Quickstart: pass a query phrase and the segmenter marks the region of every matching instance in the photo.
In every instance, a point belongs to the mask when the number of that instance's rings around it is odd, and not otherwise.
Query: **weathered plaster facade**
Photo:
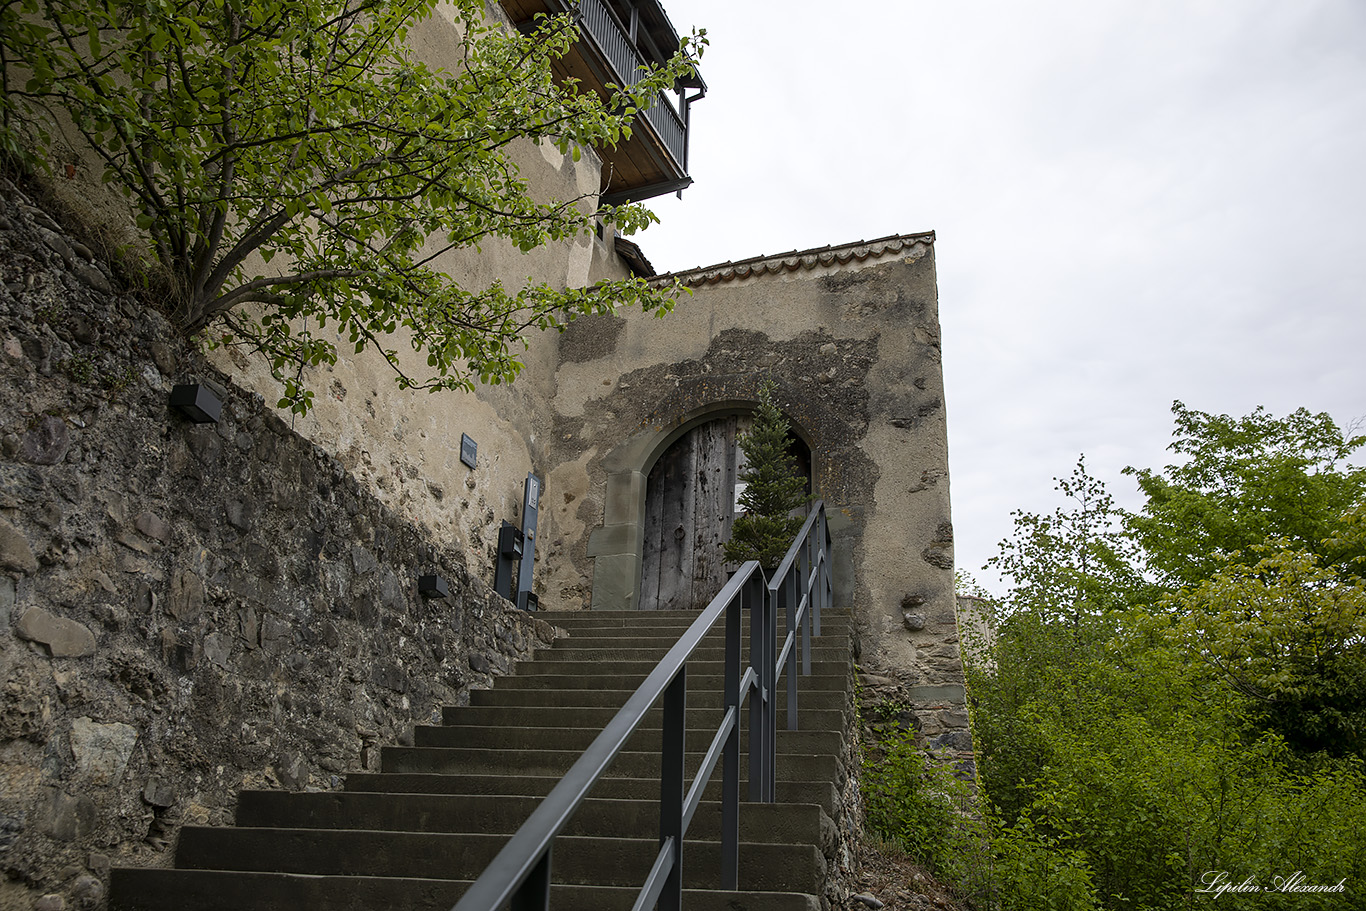
[[[814,490],[835,517],[837,600],[858,610],[868,659],[889,667],[915,667],[916,651],[906,615],[952,611],[952,535],[948,497],[946,438],[932,235],[925,233],[678,274],[694,293],[681,298],[674,314],[663,320],[631,314],[577,320],[563,336],[555,397],[554,463],[547,489],[561,492],[560,528],[576,540],[559,563],[547,567],[549,604],[591,577],[593,607],[637,607],[645,479],[659,453],[688,429],[719,415],[752,410],[762,382],[775,382],[775,397],[812,453]]]

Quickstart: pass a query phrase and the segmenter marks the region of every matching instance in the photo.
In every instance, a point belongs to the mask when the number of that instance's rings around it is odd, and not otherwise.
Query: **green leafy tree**
[[[760,389],[760,397],[751,431],[740,436],[739,446],[746,458],[746,467],[740,472],[739,479],[745,486],[738,500],[744,514],[734,520],[730,539],[724,545],[725,559],[731,562],[758,561],[765,570],[776,569],[805,521],[804,517],[792,514],[807,504],[806,480],[798,470],[790,451],[792,441],[789,422],[772,400],[773,384],[767,383]]]
[[[1273,539],[1285,539],[1293,547],[1318,555],[1324,564],[1359,576],[1363,571],[1361,542],[1328,543],[1342,514],[1366,501],[1366,470],[1347,464],[1347,459],[1366,442],[1366,435],[1347,436],[1328,414],[1299,409],[1280,419],[1259,408],[1241,419],[1195,411],[1177,401],[1172,407],[1176,425],[1170,449],[1186,459],[1161,471],[1127,468],[1148,500],[1139,514],[1127,517],[1127,526],[1145,552],[1147,565],[1169,586],[1196,585],[1222,571],[1229,561],[1251,564],[1260,560],[1255,549]]]
[[[1030,610],[1040,615],[1078,623],[1083,616],[1098,614],[1126,604],[1148,588],[1137,568],[1138,553],[1120,525],[1121,514],[1101,481],[1088,473],[1083,454],[1069,478],[1055,478],[1056,488],[1069,502],[1048,515],[1018,510],[1012,514],[1015,526],[1013,536],[1000,543],[998,555],[987,562],[1013,583],[1005,603],[1008,610]]]
[[[545,18],[526,36],[485,22],[483,0],[451,0],[440,7],[455,24],[450,70],[435,69],[416,57],[406,40],[414,24],[434,14],[437,0],[12,0],[0,7],[4,84],[0,141],[12,155],[35,148],[32,160],[45,161],[58,142],[86,148],[103,163],[105,180],[129,196],[178,326],[215,344],[241,345],[264,352],[285,392],[282,404],[304,412],[311,402],[302,371],[337,359],[332,339],[381,351],[406,387],[465,388],[515,377],[526,331],[562,327],[575,316],[632,304],[661,312],[670,308],[671,288],[650,288],[640,279],[609,281],[584,289],[560,289],[544,284],[466,288],[432,266],[441,253],[499,237],[524,251],[593,231],[598,216],[629,234],[654,218],[636,205],[593,211],[588,199],[535,199],[508,152],[520,140],[551,143],[563,153],[621,142],[638,113],[691,69],[706,40],[693,35],[666,66],[635,73],[636,82],[599,94],[555,77],[551,68],[577,38],[570,16]],[[400,365],[395,338],[425,355],[427,376],[409,376]]]
[[[1284,540],[1256,549],[1262,556],[1255,564],[1231,563],[1208,579],[1175,595],[1169,603],[1179,613],[1171,635],[1251,703],[1250,709],[1259,727],[1276,731],[1298,753],[1366,756],[1366,580],[1327,568],[1317,554],[1293,548]],[[1351,512],[1342,518],[1338,533],[1324,542],[1328,549],[1338,553],[1366,547],[1366,529],[1361,512]]]
[[[1145,511],[1148,527],[1115,524],[1121,516],[1081,467],[1059,489],[1071,502],[1051,516],[1021,515],[996,564],[1012,582],[987,659],[967,666],[974,741],[999,870],[995,895],[1002,909],[1093,902],[1102,909],[1185,908],[1215,896],[1199,891],[1214,881],[1236,884],[1250,876],[1270,892],[1277,877],[1302,871],[1308,882],[1330,886],[1366,872],[1358,829],[1366,820],[1366,790],[1360,758],[1366,708],[1366,599],[1361,576],[1366,534],[1346,456],[1358,445],[1323,416],[1301,411],[1282,422],[1258,412],[1238,421],[1179,410],[1178,433],[1190,462],[1166,472],[1166,488],[1189,512]],[[1229,533],[1202,577],[1187,558],[1216,532]],[[1236,909],[1269,907],[1279,896],[1220,894],[1218,904]],[[1296,894],[1294,904],[1323,909],[1341,906],[1342,894]],[[1134,568],[1165,566],[1154,585]]]

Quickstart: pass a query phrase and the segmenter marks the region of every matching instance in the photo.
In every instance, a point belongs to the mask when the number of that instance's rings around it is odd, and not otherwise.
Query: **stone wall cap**
[[[840,266],[898,254],[917,245],[928,246],[934,244],[935,234],[931,231],[912,234],[890,235],[872,240],[862,240],[838,246],[827,246],[801,251],[791,251],[779,254],[758,256],[739,261],[733,261],[660,275],[652,282],[661,283],[676,281],[687,286],[700,286],[753,277],[812,270],[819,267]]]

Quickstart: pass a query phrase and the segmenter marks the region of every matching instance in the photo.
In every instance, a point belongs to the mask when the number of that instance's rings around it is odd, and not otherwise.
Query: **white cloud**
[[[1202,0],[904,3],[857,11],[809,1],[667,0],[674,24],[707,26],[713,44],[702,66],[711,91],[694,109],[693,189],[655,204],[664,222],[639,238],[655,265],[666,270],[903,232],[936,230],[955,520],[959,565],[975,571],[1009,530],[1011,508],[1052,509],[1052,476],[1069,474],[1080,451],[1121,501],[1137,506],[1124,465],[1165,465],[1173,398],[1201,410],[1245,414],[1260,403],[1279,414],[1302,405],[1331,412],[1344,423],[1366,413],[1366,360],[1361,355],[1366,273],[1366,6],[1355,0]]]

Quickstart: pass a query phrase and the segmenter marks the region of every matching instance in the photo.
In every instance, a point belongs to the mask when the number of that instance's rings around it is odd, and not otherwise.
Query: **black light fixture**
[[[194,423],[218,423],[221,413],[222,403],[212,389],[202,384],[183,384],[174,386],[169,403]]]
[[[425,599],[443,599],[449,597],[450,591],[448,582],[442,577],[438,575],[421,575],[418,581],[419,594]]]

